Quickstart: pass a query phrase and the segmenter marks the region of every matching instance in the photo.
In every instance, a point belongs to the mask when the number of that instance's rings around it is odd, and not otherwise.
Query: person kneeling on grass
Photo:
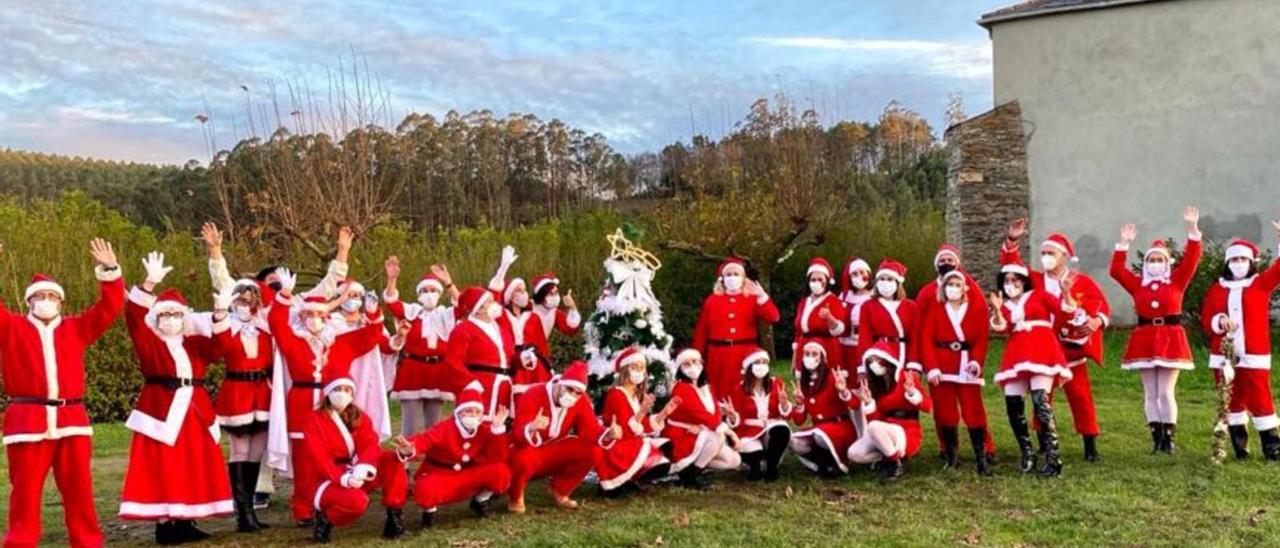
[[[557,506],[566,509],[576,509],[580,504],[569,497],[599,460],[602,446],[621,438],[621,427],[615,423],[604,429],[596,417],[589,398],[585,397],[588,369],[585,362],[575,361],[570,364],[562,375],[555,376],[548,382],[534,385],[521,396],[513,426],[513,448],[510,460],[512,475],[508,504],[509,510],[517,514],[525,512],[524,495],[528,482],[549,476],[551,490]]]
[[[864,434],[848,450],[849,461],[865,464],[879,462],[886,482],[894,481],[904,473],[903,462],[918,453],[922,436],[919,420],[919,412],[931,412],[932,402],[921,388],[915,372],[904,370],[893,349],[886,342],[878,342],[864,354],[864,365],[868,374],[861,377],[855,394],[867,423]]]
[[[386,520],[382,535],[386,538],[397,538],[405,532],[402,510],[407,498],[407,477],[404,464],[398,459],[395,451],[381,449],[370,418],[353,402],[355,384],[347,372],[331,372],[323,390],[325,398],[309,417],[305,427],[304,449],[320,481],[314,493],[314,540],[329,543],[333,526],[346,527],[363,515],[369,504],[368,492],[381,488],[383,504],[386,509]]]
[[[665,427],[666,418],[679,404],[679,398],[671,398],[661,411],[651,412],[656,398],[647,391],[648,363],[643,353],[636,347],[630,347],[618,353],[614,361],[615,384],[604,396],[602,419],[604,424],[621,426],[621,437],[604,445],[602,454],[596,468],[604,496],[611,498],[630,494],[640,490],[642,486],[667,476],[670,472],[670,461],[663,452],[669,442],[657,435]]]
[[[793,410],[780,381],[774,378],[770,372],[770,357],[765,350],[757,348],[743,360],[743,385],[729,397],[733,413],[729,419],[741,441],[737,449],[747,467],[747,479],[773,481],[778,479],[780,462],[789,444],[791,437],[791,429],[787,421]]]
[[[680,486],[704,491],[710,486],[701,478],[703,470],[737,470],[741,464],[741,457],[734,448],[738,445],[738,438],[729,425],[722,421],[727,405],[717,405],[705,371],[701,353],[693,349],[684,349],[676,357],[677,375],[671,398],[679,402],[668,418],[662,435],[672,441],[672,471],[678,473]]]
[[[837,477],[848,472],[845,456],[848,449],[858,436],[858,431],[853,421],[851,409],[858,407],[859,402],[848,389],[843,371],[836,372],[830,367],[824,345],[811,341],[801,348],[801,367],[794,368],[797,381],[794,396],[797,402],[791,414],[792,419],[798,427],[810,421],[811,426],[792,435],[790,443],[791,450],[805,467],[824,477]]]

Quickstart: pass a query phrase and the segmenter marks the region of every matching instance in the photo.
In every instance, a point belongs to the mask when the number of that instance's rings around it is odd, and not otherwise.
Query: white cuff
[[[909,371],[923,372],[924,368],[922,364],[916,361],[912,361],[907,363],[906,369]]]
[[[1226,314],[1220,313],[1212,318],[1211,326],[1215,334],[1222,335],[1226,333],[1225,329],[1221,325],[1222,320],[1230,318]]]
[[[566,324],[572,329],[578,328],[581,324],[582,317],[577,308],[572,308],[566,315]]]
[[[500,425],[490,422],[490,430],[491,434],[496,435],[501,435],[506,434],[507,430],[505,424]]]
[[[118,265],[113,269],[108,270],[101,265],[96,265],[94,269],[95,277],[99,282],[111,282],[120,279],[122,276],[122,268]]]
[[[1187,237],[1189,241],[1201,241],[1202,237],[1202,232],[1198,231],[1193,232],[1189,232]]]
[[[353,473],[355,476],[367,481],[373,480],[377,474],[377,469],[372,465],[365,463],[355,464],[353,468]]]
[[[845,331],[846,327],[844,323],[838,320],[837,320],[829,327],[829,333],[833,336],[840,337]]]
[[[144,290],[140,286],[135,286],[130,289],[128,297],[130,302],[148,309],[152,308],[156,301],[156,297],[155,295]]]
[[[877,407],[876,402],[873,400],[861,401],[861,409],[864,416],[868,416],[872,414],[876,411]]]
[[[757,297],[756,301],[758,305],[763,305],[768,302],[770,298],[768,294],[763,292]]]
[[[1114,249],[1117,251],[1122,251],[1127,252],[1130,248],[1130,244],[1124,243],[1117,243]]]
[[[381,294],[384,303],[391,303],[399,301],[398,295],[398,291],[394,290],[384,290]]]
[[[914,405],[920,404],[923,400],[923,393],[917,389],[904,391],[904,398],[909,402]],[[914,397],[911,396],[914,394]]]

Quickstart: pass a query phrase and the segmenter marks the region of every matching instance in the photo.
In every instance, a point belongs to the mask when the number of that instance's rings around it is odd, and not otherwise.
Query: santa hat
[[[345,386],[349,387],[354,391],[356,386],[352,378],[345,371],[329,373],[324,376],[325,383],[323,389],[323,396],[327,396],[340,387]]]
[[[806,273],[806,277],[811,276],[815,273],[821,273],[827,276],[828,283],[834,282],[834,271],[828,261],[820,257],[814,257],[809,263]]]
[[[567,367],[564,373],[557,377],[556,384],[560,384],[575,388],[582,391],[587,391],[588,364],[581,360],[573,360]]]
[[[474,314],[480,310],[480,306],[484,302],[484,298],[489,292],[485,289],[474,285],[463,290],[459,296],[457,306],[454,307],[455,319],[462,320]]]
[[[30,300],[32,296],[38,292],[45,291],[51,291],[57,294],[60,299],[65,299],[65,293],[63,287],[52,278],[46,275],[37,273],[32,278],[30,283],[25,292],[24,300]]]
[[[1259,254],[1259,250],[1257,246],[1249,241],[1241,239],[1236,239],[1225,249],[1225,260],[1229,261],[1235,258],[1246,258],[1252,261],[1256,261]]]
[[[878,341],[865,352],[862,359],[864,368],[867,366],[872,358],[877,358],[884,362],[891,364],[896,367],[895,378],[900,380],[903,369],[901,363],[896,354],[896,348],[891,347],[887,341]]]
[[[877,278],[881,276],[888,275],[900,283],[904,282],[907,270],[905,266],[895,260],[889,259],[885,259],[880,264],[876,273]]]
[[[853,257],[845,265],[840,282],[841,291],[846,292],[850,291],[852,274],[856,271],[865,271],[870,272],[871,268],[867,262],[861,258]]]
[[[345,293],[352,291],[362,295],[366,292],[364,286],[356,280],[352,278],[347,278],[338,284],[338,289],[339,293]]]
[[[518,277],[515,277],[508,281],[505,286],[502,293],[503,302],[507,304],[511,303],[513,294],[518,287],[527,287],[523,279]]]
[[[945,293],[944,289],[951,278],[958,278],[967,287],[967,281],[965,273],[959,269],[948,271],[945,275],[943,275],[938,285],[939,290],[940,300],[945,300]]]
[[[263,293],[262,288],[264,283],[251,278],[243,278],[235,281],[233,285],[232,293],[236,294],[248,291],[256,292],[260,295]]]
[[[1165,255],[1166,261],[1173,262],[1173,258],[1169,244],[1165,239],[1157,239],[1151,243],[1150,247],[1144,252],[1144,260],[1157,253]]]
[[[311,295],[304,299],[302,310],[305,312],[307,311],[318,312],[327,312],[330,310],[328,300],[324,297],[320,295]]]
[[[454,408],[455,415],[468,408],[483,409],[482,396],[482,391],[478,388],[473,388],[469,387],[459,393]]]
[[[731,268],[735,268],[741,271],[745,275],[746,270],[745,266],[745,262],[740,259],[732,257],[730,257],[723,260],[717,268],[717,276],[724,276],[727,270]]]
[[[751,350],[745,357],[741,363],[742,370],[746,370],[751,364],[761,359],[767,360],[771,359],[769,355],[764,349],[758,347]]]
[[[949,255],[953,257],[958,264],[960,261],[960,257],[958,248],[952,244],[948,243],[944,243],[939,246],[934,258],[934,265],[938,264],[942,257]]]
[[[675,364],[678,366],[689,360],[702,358],[702,354],[698,350],[691,348],[684,348],[676,355]]]
[[[438,291],[443,292],[445,287],[445,286],[442,280],[432,272],[427,272],[415,287],[415,293],[422,293],[429,287],[433,287]]]
[[[815,350],[820,352],[824,359],[827,358],[827,350],[825,346],[819,342],[815,341],[808,341],[802,348],[802,352],[806,350]]]
[[[175,288],[169,288],[158,295],[150,311],[153,315],[157,315],[170,312],[181,312],[186,313],[190,311],[186,301],[179,290]]]
[[[1025,277],[1029,277],[1029,271],[1027,267],[1019,262],[1009,262],[1001,266],[1000,272],[1003,274],[1011,273],[1020,275]]]
[[[532,294],[536,295],[543,291],[544,289],[559,285],[560,281],[556,276],[554,272],[546,272],[532,279]]]
[[[1041,249],[1048,248],[1055,249],[1066,255],[1069,260],[1073,262],[1078,261],[1072,242],[1066,235],[1059,233],[1052,233],[1041,243]]]
[[[614,361],[614,370],[619,371],[631,363],[636,362],[644,363],[645,357],[638,347],[631,346],[624,349],[615,356]]]

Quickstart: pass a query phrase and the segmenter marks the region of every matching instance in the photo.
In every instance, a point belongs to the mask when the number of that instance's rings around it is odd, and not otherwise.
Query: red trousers
[[[461,501],[474,497],[481,492],[504,493],[509,489],[511,481],[511,471],[506,462],[497,462],[475,465],[457,471],[445,469],[429,468],[424,471],[420,470],[414,484],[414,498],[418,505],[425,510],[433,510],[439,506]]]
[[[1089,374],[1089,363],[1086,361],[1070,368],[1073,378],[1062,386],[1062,391],[1065,395],[1071,411],[1075,431],[1081,436],[1097,436],[1100,432]],[[1050,400],[1054,397],[1051,393]]]
[[[984,453],[993,454],[996,448],[987,423],[985,407],[982,397],[982,385],[940,382],[936,385],[931,385],[930,390],[934,405],[935,429],[939,439],[939,447],[943,446],[945,441],[941,439],[941,427],[957,428],[962,420],[967,428],[984,428]]]
[[[1229,407],[1229,424],[1238,425],[1246,424],[1249,416],[1253,416],[1256,430],[1263,431],[1275,428],[1280,424],[1276,416],[1270,384],[1270,371],[1266,369],[1257,369],[1236,367],[1234,379],[1231,386]],[[1222,382],[1220,370],[1214,370],[1216,382]]]
[[[735,390],[741,390],[742,380],[742,361],[756,346],[752,344],[738,344],[726,346],[708,345],[705,355],[705,373],[714,394],[718,398],[733,394]]]
[[[92,445],[90,436],[72,436],[59,439],[7,444],[8,474],[11,487],[8,512],[8,530],[4,540],[4,547],[35,547],[39,544],[41,532],[42,489],[51,467],[62,498],[62,511],[68,532],[70,545],[76,547],[101,547],[105,543],[96,515],[92,490],[93,482],[90,467]]]
[[[318,481],[318,475],[308,449],[303,439],[290,439],[290,453],[293,487],[291,499],[292,514],[295,520],[311,519],[313,508],[313,497]]]
[[[599,458],[601,450],[594,440],[588,440],[576,437],[567,437],[536,447],[526,447],[514,450],[510,457],[512,477],[509,493],[510,500],[522,500],[527,484],[532,480],[549,476],[551,492],[559,496],[567,496],[572,493],[594,466]]]
[[[383,450],[376,467],[377,471],[374,479],[366,482],[359,488],[346,488],[337,483],[329,483],[319,495],[315,505],[318,510],[323,511],[325,516],[334,527],[341,527],[351,524],[364,514],[369,504],[368,494],[378,489],[382,489],[382,499],[384,507],[391,509],[403,508],[407,498],[408,480],[404,465],[397,457],[393,450]]]

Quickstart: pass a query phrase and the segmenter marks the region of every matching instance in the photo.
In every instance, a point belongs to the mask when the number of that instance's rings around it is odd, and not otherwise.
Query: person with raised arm
[[[741,385],[741,361],[749,352],[760,344],[758,330],[760,323],[775,324],[781,317],[775,304],[759,283],[746,277],[745,262],[736,258],[727,258],[719,265],[713,291],[703,302],[695,327],[691,347],[699,352],[699,359],[706,358],[706,373],[712,389],[717,396],[730,394]]]
[[[1177,418],[1176,385],[1180,371],[1194,369],[1193,358],[1185,329],[1182,325],[1183,297],[1198,268],[1202,252],[1198,225],[1199,209],[1187,206],[1182,213],[1188,240],[1181,260],[1175,262],[1169,242],[1158,239],[1145,251],[1141,275],[1133,273],[1127,265],[1128,249],[1138,234],[1134,224],[1123,225],[1111,264],[1110,274],[1133,298],[1138,325],[1131,333],[1122,362],[1122,369],[1139,371],[1144,389],[1144,407],[1152,440],[1152,452],[1173,453]]]
[[[668,475],[671,463],[662,450],[668,441],[657,436],[665,426],[666,419],[680,403],[677,398],[671,398],[661,410],[653,411],[655,396],[648,391],[648,359],[638,347],[629,347],[617,353],[614,359],[615,383],[605,394],[601,419],[603,424],[621,426],[621,437],[602,445],[603,452],[596,468],[604,496],[612,498],[638,492],[642,487]]]
[[[401,433],[407,437],[430,427],[440,420],[444,403],[454,401],[458,392],[472,379],[464,369],[451,369],[445,361],[450,336],[458,321],[454,307],[444,303],[458,303],[459,293],[445,265],[434,264],[416,285],[412,302],[401,301],[396,285],[401,272],[399,257],[391,256],[385,261],[386,287],[382,296],[393,317],[410,322],[411,326],[402,349],[390,396],[400,402],[402,414]]]
[[[541,322],[547,341],[551,340],[553,331],[558,331],[563,335],[570,337],[575,335],[580,331],[582,323],[582,316],[578,309],[571,289],[566,293],[562,295],[560,291],[560,280],[554,272],[547,272],[532,279],[532,287],[533,311]]]
[[[354,400],[381,440],[389,440],[392,434],[387,381],[396,367],[400,348],[396,345],[403,343],[404,339],[393,339],[378,315],[378,322],[381,328],[378,343],[374,348],[353,360],[350,366],[350,374],[356,384]],[[373,321],[367,311],[378,308],[377,291],[368,290],[357,280],[349,278],[339,283],[336,304],[329,318],[330,325],[338,335],[366,329]]]
[[[3,432],[10,488],[4,546],[33,547],[40,543],[44,482],[52,469],[59,492],[70,545],[77,547],[103,547],[104,541],[95,510],[91,466],[93,432],[85,405],[85,350],[102,336],[121,313],[126,298],[120,267],[111,243],[97,237],[88,244],[99,286],[97,300],[79,314],[66,313],[64,288],[48,275],[35,274],[24,292],[26,313],[12,311],[0,301],[0,371],[3,375],[2,389],[9,403],[4,413]]]

